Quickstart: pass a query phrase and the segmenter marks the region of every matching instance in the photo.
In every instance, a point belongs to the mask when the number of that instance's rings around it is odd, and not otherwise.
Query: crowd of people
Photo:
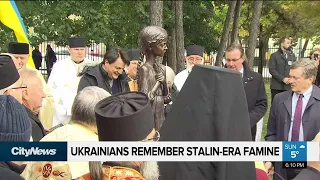
[[[86,59],[86,40],[82,37],[69,38],[69,57],[51,64],[50,75],[47,83],[38,69],[27,67],[29,55],[29,44],[12,42],[8,46],[8,53],[0,54],[0,140],[10,142],[91,141],[177,141],[255,141],[257,133],[257,123],[262,120],[268,109],[268,100],[262,76],[250,69],[247,63],[244,50],[240,44],[232,44],[227,47],[225,54],[226,63],[224,67],[216,67],[203,65],[204,48],[199,45],[186,46],[187,60],[187,68],[176,75],[170,67],[159,64],[155,58],[163,56],[167,49],[167,34],[162,28],[150,26],[140,32],[140,48],[132,48],[126,52],[116,46],[108,49],[101,63],[95,64]],[[153,180],[217,179],[266,180],[272,175],[274,180],[297,180],[320,179],[320,162],[308,162],[308,169],[283,169],[281,163],[275,162],[118,162],[11,162],[0,162],[0,179],[65,179],[88,180],[118,179]],[[292,40],[282,37],[278,51],[270,56],[269,69],[272,76],[271,85],[272,100],[265,141],[320,141],[320,116],[317,112],[320,108],[320,98],[318,62],[320,50],[315,50],[309,59],[296,59],[290,49]],[[43,170],[48,164],[53,168],[50,172]]]

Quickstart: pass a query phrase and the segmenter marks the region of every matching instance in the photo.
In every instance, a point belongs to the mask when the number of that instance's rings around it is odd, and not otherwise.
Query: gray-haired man
[[[289,78],[289,82],[291,90],[277,94],[274,99],[270,111],[269,120],[267,130],[266,141],[312,141],[319,131],[320,129],[320,116],[319,112],[320,106],[320,90],[317,86],[313,85],[317,72],[318,67],[318,63],[314,61],[310,61],[309,59],[302,59],[297,61],[290,67]],[[301,171],[297,170],[291,170],[283,169],[281,163],[274,163],[275,171],[278,176],[274,176],[274,180],[287,179],[292,179]],[[265,164],[267,171],[268,171],[273,167],[270,161]]]
[[[92,86],[88,86],[78,93],[75,98],[71,111],[72,114],[70,123],[56,129],[40,140],[43,141],[98,141],[96,122],[95,114],[94,109],[95,105],[101,100],[111,95],[106,91],[101,88]],[[76,163],[68,163],[71,173],[73,179],[77,178],[85,174],[89,173],[89,166],[88,162],[78,162]],[[27,167],[22,176],[26,179],[36,179],[37,175],[35,168],[38,167],[30,163]]]

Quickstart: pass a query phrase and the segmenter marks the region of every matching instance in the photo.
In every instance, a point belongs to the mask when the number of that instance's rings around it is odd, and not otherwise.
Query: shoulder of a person
[[[68,124],[65,125],[60,127],[59,127],[54,130],[42,138],[40,141],[58,141],[62,139],[59,139],[59,135],[60,136],[63,134],[65,134],[71,131],[72,131],[71,126]]]
[[[85,66],[83,70],[80,75],[87,76],[96,76],[99,72],[100,74],[99,65],[95,65],[97,66]]]
[[[18,180],[23,180],[24,178],[19,175],[11,170],[7,168],[1,167],[0,168],[0,173],[1,175],[0,180],[3,179]]]
[[[254,80],[257,80],[262,81],[263,79],[261,74],[250,69],[248,70],[249,74],[250,77],[253,77]]]
[[[287,100],[291,95],[292,97],[292,92],[293,91],[289,90],[287,91],[286,91],[276,94],[273,101],[277,102],[281,102]]]
[[[275,52],[270,55],[272,56],[280,56],[281,54],[282,53],[278,50],[276,51]]]
[[[144,72],[147,72],[148,68],[146,64],[145,64],[138,69]]]
[[[312,93],[317,95],[319,98],[320,94],[320,88],[315,85],[313,85],[313,88]]]
[[[175,77],[184,76],[187,72],[186,68],[185,70],[183,70],[176,75]]]
[[[53,68],[60,67],[58,68],[62,67],[65,67],[65,65],[71,63],[71,60],[69,56],[68,58],[62,59],[58,61],[54,64]]]
[[[119,76],[120,80],[123,81],[123,80],[126,81],[131,81],[131,80],[128,75],[124,72],[120,75]]]

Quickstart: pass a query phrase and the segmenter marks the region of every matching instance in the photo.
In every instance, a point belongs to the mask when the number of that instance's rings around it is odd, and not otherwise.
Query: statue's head
[[[166,30],[161,27],[157,26],[148,26],[146,27],[140,31],[139,38],[140,49],[141,49],[143,55],[147,54],[147,52],[151,52],[157,56],[163,57],[167,49],[167,40],[168,36]]]

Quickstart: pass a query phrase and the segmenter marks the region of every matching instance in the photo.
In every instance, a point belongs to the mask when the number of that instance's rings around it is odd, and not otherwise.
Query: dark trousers
[[[274,98],[276,94],[286,91],[287,90],[279,90],[271,89],[271,98],[272,96],[271,103],[272,103]]]

